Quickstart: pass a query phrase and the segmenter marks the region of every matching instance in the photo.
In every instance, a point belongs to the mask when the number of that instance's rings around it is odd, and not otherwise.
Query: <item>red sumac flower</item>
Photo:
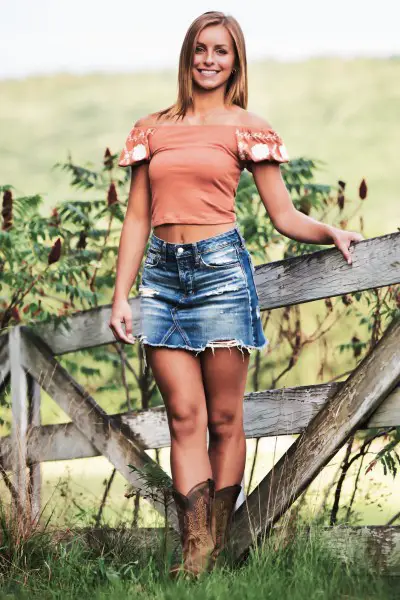
[[[359,189],[359,196],[361,200],[364,200],[367,196],[367,185],[365,180],[364,178],[361,182]]]
[[[104,160],[103,162],[104,166],[107,170],[111,170],[113,167],[113,161],[111,152],[109,148],[107,146],[104,156]]]
[[[344,181],[338,180],[339,187],[337,199],[337,203],[339,207],[339,210],[342,211],[344,207],[345,199],[344,191],[345,191],[346,184]]]
[[[5,190],[3,196],[2,214],[3,220],[3,225],[2,229],[7,232],[12,226],[12,219],[13,203],[12,194],[10,190]]]
[[[59,237],[54,244],[49,254],[48,260],[48,264],[50,265],[56,262],[60,259],[61,251],[61,241]]]
[[[345,304],[347,306],[351,304],[352,304],[353,300],[352,299],[349,295],[346,294],[341,297],[343,304]]]
[[[107,202],[108,206],[110,206],[118,202],[118,200],[116,188],[114,183],[111,183],[109,188],[107,198]]]

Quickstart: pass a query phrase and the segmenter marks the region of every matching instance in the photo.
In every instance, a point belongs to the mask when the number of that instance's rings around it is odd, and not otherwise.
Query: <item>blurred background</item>
[[[206,10],[222,10],[237,18],[245,34],[249,65],[249,109],[267,118],[284,138],[292,157],[301,155],[326,160],[325,181],[345,180],[349,189],[354,189],[363,177],[367,178],[371,200],[364,210],[370,236],[392,232],[394,214],[399,204],[396,197],[400,86],[400,39],[397,26],[400,9],[396,0],[383,0],[379,3],[357,0],[323,3],[313,0],[272,3],[230,1],[198,4],[173,0],[167,3],[157,0],[149,3],[121,0],[114,6],[103,0],[71,0],[67,2],[2,0],[0,48],[0,181],[17,186],[22,193],[42,193],[49,207],[67,193],[65,178],[51,168],[56,161],[62,161],[70,150],[76,161],[98,161],[106,145],[116,152],[120,149],[133,122],[142,115],[167,106],[175,100],[179,50],[189,23]]]
[[[53,165],[69,160],[94,169],[101,166],[107,146],[113,154],[119,152],[133,123],[140,117],[169,105],[176,99],[178,55],[186,30],[194,18],[207,10],[221,10],[237,18],[245,34],[249,68],[249,109],[268,119],[284,139],[292,160],[301,157],[320,161],[315,182],[335,187],[340,180],[346,184],[347,228],[360,231],[359,186],[364,179],[369,190],[361,212],[365,238],[396,232],[400,224],[398,177],[400,126],[400,66],[399,5],[395,0],[318,2],[311,0],[264,3],[252,0],[209,3],[170,1],[137,2],[122,0],[115,4],[101,0],[71,0],[67,2],[2,0],[0,47],[0,185],[13,185],[17,196],[41,195],[43,201],[39,210],[47,217],[62,202],[82,199],[82,190],[72,187],[65,173]],[[67,498],[74,518],[83,520],[95,513],[113,467],[101,457],[42,464],[44,503],[51,498],[60,509],[60,519],[67,514],[60,500]],[[338,346],[356,335],[367,344],[371,331],[361,331],[354,314],[346,314],[325,337],[321,346],[306,347],[300,360],[279,379],[278,387],[326,382],[345,376],[360,359],[360,354],[339,353]],[[386,523],[399,509],[394,499],[399,497],[398,482],[378,470],[367,473],[358,487],[355,522]],[[125,409],[120,373],[115,365],[100,373],[95,370],[96,359],[76,354],[69,363],[86,367],[71,372],[109,413]],[[273,338],[283,314],[279,308],[266,325],[271,351],[263,360],[261,390],[271,386],[290,355],[281,340]],[[252,481],[254,486],[293,441],[293,436],[262,440],[258,446],[259,460],[253,470],[254,440],[248,442],[248,470],[254,471]],[[123,497],[125,482],[117,473],[109,492],[104,517],[111,520],[132,507]],[[310,335],[318,325],[323,303],[313,302],[301,307],[305,333]],[[69,419],[43,392],[42,423],[60,423]],[[341,461],[340,455],[313,485],[315,502],[321,498],[323,483],[331,480]],[[140,408],[140,400],[130,373],[131,407]],[[3,403],[3,434],[9,430],[9,406]],[[168,448],[157,454],[157,458],[168,471]],[[350,495],[357,469],[345,479]],[[99,192],[84,190],[86,200]],[[149,404],[161,403],[156,393]],[[365,304],[360,314],[369,314]],[[272,252],[269,259],[281,256]]]

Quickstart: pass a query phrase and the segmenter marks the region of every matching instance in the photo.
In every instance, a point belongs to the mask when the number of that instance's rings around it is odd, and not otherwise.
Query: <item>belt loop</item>
[[[163,239],[162,244],[161,252],[162,258],[162,260],[165,264],[167,261],[167,244]]]
[[[245,241],[237,225],[236,224],[235,228],[239,236],[241,244],[240,242],[240,244],[242,248],[245,248]]]

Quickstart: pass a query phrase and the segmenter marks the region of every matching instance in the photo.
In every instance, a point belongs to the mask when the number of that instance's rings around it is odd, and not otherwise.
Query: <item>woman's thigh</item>
[[[183,421],[192,419],[207,426],[207,411],[200,358],[190,351],[182,349],[159,347],[146,345],[146,355],[166,408],[168,418],[170,422],[174,419]]]
[[[232,427],[241,427],[243,422],[243,401],[245,390],[250,356],[248,352],[233,346],[229,348],[220,348],[212,350],[208,348],[200,354],[203,383],[206,397],[210,433],[219,428]]]

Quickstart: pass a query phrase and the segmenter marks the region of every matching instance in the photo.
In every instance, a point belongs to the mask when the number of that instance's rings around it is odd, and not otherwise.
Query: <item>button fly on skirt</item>
[[[181,248],[177,248],[177,262],[179,279],[182,290],[185,294],[192,294],[194,290],[194,280],[193,271],[195,262],[194,257],[190,254],[184,254],[184,250]],[[180,249],[183,252],[179,252]]]

